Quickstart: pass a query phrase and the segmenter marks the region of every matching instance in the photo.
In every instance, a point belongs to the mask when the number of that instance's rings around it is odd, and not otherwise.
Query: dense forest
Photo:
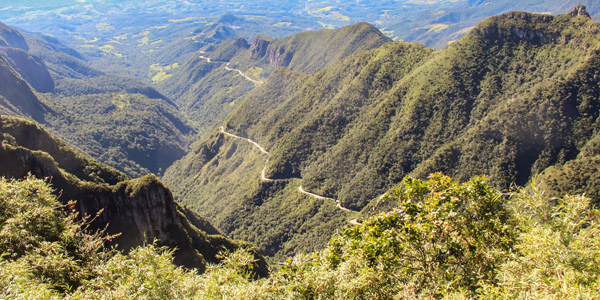
[[[77,47],[47,35],[23,31],[0,22],[0,299],[284,299],[599,299],[600,281],[600,27],[597,4],[578,5],[562,14],[511,11],[465,26],[511,1],[462,9],[459,2],[449,1],[439,17],[453,24],[447,37],[428,13],[412,24],[431,24],[403,31],[440,49],[398,39],[403,25],[388,20],[386,31],[366,22],[300,33],[285,22],[269,25],[275,16],[233,16],[167,19],[168,24],[146,28],[143,21],[154,13],[129,21],[126,34],[86,39],[87,26],[70,24],[83,30]],[[320,11],[317,19],[343,12],[332,6]],[[118,32],[107,23],[99,23],[93,31]],[[298,18],[304,26],[314,21],[311,15]],[[164,8],[160,0],[153,4],[155,13]],[[97,41],[110,41],[103,47],[94,46]]]
[[[537,176],[551,194],[584,193],[596,197],[598,119],[599,25],[591,20],[584,10],[575,9],[570,13],[556,16],[514,12],[487,19],[458,41],[444,50],[433,50],[413,43],[393,42],[371,50],[356,53],[313,74],[304,74],[279,68],[261,85],[252,90],[227,118],[224,126],[227,132],[254,140],[269,152],[265,155],[249,143],[223,135],[216,127],[212,133],[166,171],[163,179],[173,190],[176,199],[215,222],[216,226],[235,237],[257,243],[264,253],[283,259],[299,250],[312,251],[322,248],[335,229],[354,218],[366,217],[377,198],[408,175],[423,179],[431,173],[440,171],[461,181],[483,174],[488,176],[491,186],[507,191],[512,185],[524,185]],[[343,207],[362,211],[361,215],[337,209],[335,201],[323,201],[297,192],[299,186],[310,192],[338,200]],[[265,181],[260,178],[262,169],[267,177],[276,181]]]
[[[217,253],[222,250],[234,250],[240,248],[252,249],[251,244],[229,239],[207,221],[192,211],[175,203],[170,192],[154,174],[132,179],[120,172],[78,152],[31,121],[18,118],[0,116],[1,145],[0,150],[0,176],[15,179],[26,179],[23,185],[37,178],[43,179],[36,181],[48,186],[43,190],[53,192],[52,201],[60,201],[60,205],[48,206],[47,210],[68,208],[73,222],[82,225],[91,232],[98,232],[98,238],[104,233],[110,236],[110,246],[126,252],[135,247],[157,240],[156,245],[178,248],[174,253],[175,264],[204,271],[208,262],[218,262]],[[257,266],[256,273],[264,276],[267,272],[264,260],[256,254],[260,262]],[[41,230],[50,225],[32,223],[33,229],[42,226]],[[22,213],[36,215],[35,211],[27,212],[28,207],[24,207]],[[18,201],[28,201],[19,197]],[[4,203],[4,208],[12,205]],[[17,207],[17,212],[22,210]]]

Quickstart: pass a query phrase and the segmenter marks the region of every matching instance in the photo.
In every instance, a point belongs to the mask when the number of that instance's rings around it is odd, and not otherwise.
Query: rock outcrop
[[[250,49],[253,58],[259,58],[264,57],[267,53],[269,46],[274,40],[274,39],[261,35],[257,35],[251,44]]]
[[[32,122],[17,118],[0,116],[0,176],[11,178],[22,178],[30,174],[40,178],[47,178],[59,195],[59,199],[65,203],[71,200],[76,200],[75,209],[83,216],[89,216],[94,219],[89,228],[93,230],[106,228],[109,234],[121,234],[112,241],[112,246],[127,252],[131,248],[158,240],[159,245],[175,248],[175,264],[204,271],[207,264],[218,262],[217,255],[219,251],[236,249],[240,247],[252,248],[252,245],[227,238],[201,218],[175,203],[171,193],[154,175],[148,175],[137,179],[125,180],[114,183],[115,179],[127,178],[117,171],[97,163],[91,159],[77,153]],[[259,254],[255,253],[258,261],[254,270],[258,276],[266,276],[268,272],[266,263]],[[205,228],[197,228],[204,223]],[[55,158],[51,154],[59,156]]]
[[[573,16],[583,16],[589,18],[591,18],[584,5],[577,5],[571,10],[569,14]]]

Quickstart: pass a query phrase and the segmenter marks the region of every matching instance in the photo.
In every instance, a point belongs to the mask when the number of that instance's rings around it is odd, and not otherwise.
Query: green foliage
[[[345,229],[333,237],[327,249],[308,255],[299,255],[287,260],[283,267],[269,278],[247,283],[239,276],[225,277],[227,270],[216,268],[202,275],[202,281],[215,282],[224,278],[207,298],[236,297],[236,291],[243,290],[247,299],[515,299],[525,298],[546,299],[597,299],[600,260],[599,211],[588,206],[589,199],[581,197],[569,197],[556,201],[545,197],[541,191],[533,189],[513,193],[509,198],[488,186],[483,178],[475,178],[466,183],[460,184],[443,175],[433,174],[426,182],[407,177],[402,188],[393,191],[386,200],[397,205],[392,211],[382,213],[367,220],[361,225]]]
[[[492,186],[505,190],[514,184],[522,185],[551,166],[565,166],[565,170],[552,177],[553,188],[560,195],[571,192],[588,192],[595,198],[593,155],[580,152],[594,151],[598,136],[598,102],[600,58],[595,47],[600,43],[599,25],[587,18],[568,14],[556,16],[515,12],[484,20],[467,35],[444,50],[435,51],[410,43],[388,43],[376,49],[351,55],[313,74],[306,75],[280,69],[272,73],[265,83],[248,94],[227,119],[225,127],[233,133],[255,140],[269,151],[266,176],[277,179],[301,178],[303,187],[312,192],[340,200],[343,206],[359,211],[388,189],[399,184],[407,174],[422,179],[431,173],[441,171],[461,181],[482,174],[488,174]],[[171,168],[165,177],[179,199],[209,218],[218,219],[217,225],[223,232],[252,236],[262,224],[249,226],[245,233],[229,220],[245,224],[257,215],[262,203],[270,203],[274,207],[296,202],[296,193],[285,185],[270,190],[265,199],[264,186],[255,183],[262,165],[251,154],[242,159],[231,154],[246,150],[220,146],[205,163],[200,157],[203,151],[194,151]],[[246,208],[242,217],[233,210],[221,209],[225,205]],[[318,242],[332,233],[315,227]],[[214,138],[208,138],[197,145],[197,150],[207,147]],[[279,240],[294,240],[284,229],[279,235]],[[231,196],[215,195],[216,185]],[[282,213],[281,218],[289,218],[289,210],[273,210]],[[248,201],[238,196],[237,191],[254,198]],[[312,234],[307,226],[296,234]],[[565,164],[577,158],[581,163]],[[276,220],[269,228],[277,228]],[[219,173],[208,171],[219,168]]]
[[[276,40],[264,37],[257,37],[251,46],[242,38],[221,43],[216,49],[208,53],[202,53],[186,62],[183,67],[174,72],[173,77],[160,84],[161,89],[176,101],[182,112],[200,132],[210,132],[238,107],[242,99],[254,88],[255,84],[247,80],[236,72],[225,70],[226,63],[231,62],[230,67],[240,69],[253,78],[253,71],[261,70],[255,73],[265,79],[279,67],[285,67],[298,72],[315,72],[352,54],[381,46],[390,40],[374,27],[365,23],[361,23],[334,30],[326,30],[315,32],[306,32],[286,38]],[[282,88],[273,84],[275,90]],[[205,57],[210,57],[209,63]]]
[[[176,164],[181,165],[189,163],[192,169],[203,166],[201,173],[191,177],[183,176],[190,169],[169,168],[164,177],[165,184],[171,187],[177,187],[186,189],[174,189],[174,197],[182,201],[191,210],[205,217],[210,213],[216,212],[210,219],[212,224],[233,238],[252,242],[258,246],[261,253],[282,260],[302,249],[313,252],[326,244],[330,236],[324,232],[333,232],[347,215],[336,208],[334,201],[315,200],[299,193],[297,189],[300,182],[296,180],[273,182],[260,182],[260,174],[265,162],[263,155],[251,144],[218,134],[211,137],[210,142],[195,150],[193,155],[189,155]],[[196,196],[206,190],[197,190],[195,182],[201,178],[206,178],[209,190],[201,203]],[[223,151],[231,164],[219,163],[223,158],[218,151]],[[312,232],[296,233],[303,232],[306,227],[318,228],[319,235]],[[288,202],[273,201],[269,198],[287,196]],[[232,195],[236,196],[236,201],[227,202],[222,200]],[[176,178],[187,178],[182,181]]]
[[[225,70],[225,62],[217,61],[208,62],[203,58],[195,57],[186,63],[174,73],[173,77],[160,84],[165,93],[176,101],[182,113],[191,124],[203,135],[214,129],[237,105],[244,95],[254,88],[254,84],[241,76],[236,72]]]
[[[547,299],[598,299],[597,291],[600,285],[600,211],[589,206],[589,199],[580,196],[549,199],[533,185],[508,197],[489,187],[484,178],[474,178],[462,184],[440,174],[432,174],[426,182],[406,177],[401,188],[392,191],[383,201],[394,203],[394,208],[366,220],[360,225],[345,228],[333,237],[326,249],[307,255],[298,255],[287,260],[282,267],[268,278],[254,279],[251,272],[256,262],[255,256],[244,249],[220,252],[220,263],[208,267],[202,275],[172,265],[174,251],[153,244],[133,249],[125,254],[103,248],[104,240],[111,238],[87,232],[85,224],[74,222],[74,217],[67,215],[51,193],[51,189],[45,182],[30,177],[22,181],[0,180],[0,252],[0,297],[14,299],[195,299],[507,299],[524,298]]]
[[[285,38],[274,40],[264,36],[258,35],[252,43],[249,51],[243,52],[231,59],[236,65],[245,70],[255,67],[260,67],[266,70],[266,76],[279,67],[286,67],[294,71],[302,73],[314,73],[352,54],[380,47],[391,40],[380,32],[377,28],[370,24],[362,22],[332,30],[328,29],[310,32],[304,32]]]
[[[58,202],[50,185],[31,176],[23,180],[0,179],[0,297],[7,299],[128,299],[187,299],[202,298],[203,287],[197,272],[184,269],[173,264],[177,254],[175,250],[157,246],[157,242],[132,249],[126,254],[105,247],[116,236],[105,235],[103,230],[93,232],[89,226],[94,220],[87,217],[79,218],[73,201],[63,206]],[[265,266],[260,264],[256,251],[240,249],[230,252],[226,249],[234,249],[226,239],[221,237],[222,254],[210,261],[222,260],[221,264],[228,275],[224,280],[238,277],[246,282],[257,274],[264,273]],[[213,242],[220,237],[212,235],[208,238]],[[190,239],[196,242],[200,237],[191,235]],[[211,245],[202,245],[205,249]]]
[[[513,202],[514,215],[518,217],[520,233],[517,239],[517,244],[512,255],[498,270],[498,281],[496,285],[488,285],[483,290],[484,299],[493,299],[599,299],[598,291],[600,287],[600,210],[590,207],[590,199],[582,196],[569,196],[551,201],[533,184],[527,191],[517,193]]]
[[[1,282],[3,286],[1,293],[3,298],[24,298],[36,295],[46,297],[73,290],[81,285],[83,281],[91,276],[91,269],[102,261],[110,253],[103,250],[105,241],[112,239],[112,236],[103,236],[103,231],[88,232],[88,225],[91,220],[85,219],[77,221],[73,202],[62,206],[53,194],[50,186],[43,181],[32,177],[20,181],[0,179],[0,246]],[[65,210],[71,210],[72,214],[66,215]]]
[[[328,249],[330,263],[335,266],[348,257],[357,256],[367,261],[368,265],[388,274],[394,274],[395,279],[414,288],[417,292],[438,295],[440,291],[466,289],[473,292],[483,283],[493,282],[496,268],[503,262],[509,253],[514,242],[514,229],[510,221],[511,217],[504,206],[504,200],[499,192],[490,188],[482,178],[475,178],[462,184],[440,174],[432,174],[426,182],[411,178],[404,179],[402,190],[393,190],[393,199],[383,198],[382,201],[397,201],[397,206],[391,211],[383,213],[365,222],[360,226],[349,228],[333,239]]]
[[[143,247],[137,248],[126,255],[116,254],[108,260],[95,266],[94,270],[95,276],[91,279],[85,282],[85,285],[69,295],[69,299],[192,299],[198,287],[190,283],[190,276],[195,273],[173,266],[173,251],[151,245]]]
[[[12,178],[23,178],[32,173],[39,178],[50,178],[63,204],[72,199],[79,201],[73,206],[79,211],[89,214],[105,211],[104,215],[90,225],[89,229],[106,229],[106,233],[123,235],[114,238],[114,244],[120,250],[128,250],[160,237],[159,245],[166,245],[178,248],[174,255],[175,264],[204,271],[207,262],[218,263],[217,252],[223,249],[253,248],[250,244],[232,240],[226,237],[200,216],[180,207],[174,202],[170,192],[155,175],[150,175],[130,180],[123,174],[84,155],[80,154],[32,122],[17,118],[0,117],[0,166],[0,175]],[[266,276],[268,272],[266,263],[257,251],[252,251],[258,260],[255,271],[258,276]]]
[[[23,49],[8,48],[1,51],[0,64],[0,76],[4,82],[12,83],[0,88],[0,113],[29,117],[49,127],[66,140],[99,160],[132,176],[137,176],[152,172],[161,173],[174,161],[184,155],[189,144],[188,135],[193,135],[194,131],[183,121],[173,103],[157,91],[133,79],[106,75],[89,67],[80,54],[55,39],[46,36],[26,35],[26,45],[31,46]],[[29,86],[45,94],[36,94]]]
[[[5,116],[0,116],[0,128],[2,147],[16,149],[20,147],[35,151],[41,151],[46,153],[51,156],[57,165],[65,171],[74,175],[81,180],[102,184],[116,184],[117,182],[129,179],[127,176],[116,170],[79,153],[62,141],[53,136],[34,122],[28,121],[24,119]],[[9,174],[19,168],[14,166],[10,169],[7,164],[2,171],[3,174]]]
[[[140,94],[118,93],[101,93],[48,99],[51,105],[58,115],[49,119],[49,123],[69,142],[83,149],[90,155],[102,162],[123,171],[132,176],[140,176],[149,172],[156,173],[167,168],[174,161],[184,155],[188,144],[186,135],[192,133],[192,129],[179,119],[178,114],[173,105],[162,99],[152,99]]]

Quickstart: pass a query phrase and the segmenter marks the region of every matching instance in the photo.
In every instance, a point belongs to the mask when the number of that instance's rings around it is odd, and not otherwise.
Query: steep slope
[[[29,49],[28,45],[25,40],[23,36],[20,32],[15,29],[0,22],[0,47],[10,47],[20,49],[24,51],[28,51]]]
[[[463,36],[479,22],[489,17],[512,11],[524,11],[551,14],[558,14],[567,12],[576,5],[584,4],[592,15],[600,13],[600,6],[596,0],[519,0],[485,1],[472,0],[474,1],[451,1],[454,3],[445,8],[431,9],[421,12],[416,16],[409,17],[396,24],[387,24],[382,30],[400,40],[419,43],[434,48],[441,49],[445,48]],[[594,21],[600,21],[596,17]]]
[[[262,68],[264,73],[263,77],[267,77],[272,71],[282,66],[301,73],[313,73],[354,53],[376,48],[391,40],[380,32],[377,28],[367,23],[359,23],[332,30],[323,30],[315,32],[304,32],[286,38],[274,40],[263,36],[257,36],[252,43],[249,51],[232,58],[233,63],[241,65],[241,69]]]
[[[0,112],[4,114],[9,114],[21,116],[27,116],[35,120],[40,121],[44,121],[44,116],[49,110],[49,108],[41,102],[28,83],[21,76],[9,63],[3,55],[0,55]]]
[[[360,209],[410,174],[421,178],[434,171],[442,171],[463,180],[475,175],[488,174],[493,184],[504,190],[514,183],[523,185],[534,175],[553,165],[560,166],[576,158],[586,144],[598,136],[598,51],[600,47],[600,26],[581,13],[554,16],[513,12],[485,20],[460,41],[441,51],[433,51],[417,45],[402,43],[387,44],[375,50],[359,53],[312,75],[298,75],[285,70],[275,71],[263,85],[253,91],[227,120],[225,128],[228,132],[255,140],[270,153],[258,157],[255,150],[225,139],[218,131],[166,172],[164,179],[173,188],[177,198],[215,221],[218,227],[237,236],[249,237],[270,254],[312,249],[332,227],[330,223],[345,224],[353,215],[342,211],[332,211],[334,218],[316,212],[303,213],[295,187],[300,183],[305,190],[340,201],[343,208]],[[275,224],[259,225],[257,220],[290,219],[285,229],[277,228]],[[276,182],[260,182],[260,174],[263,167],[265,176]],[[335,201],[324,201],[319,207],[335,207]],[[266,231],[260,238],[254,232]],[[581,6],[574,11],[586,11]]]
[[[279,174],[272,172],[272,161],[268,165],[268,177],[277,180],[267,182],[259,178],[267,156],[270,160],[283,161],[275,156],[278,151],[269,142],[269,138],[254,136],[268,151],[275,150],[268,155],[263,154],[254,146],[215,132],[212,137],[170,168],[163,177],[166,183],[174,188],[177,198],[194,210],[210,217],[218,227],[238,238],[256,241],[264,253],[282,258],[299,250],[314,250],[327,242],[328,234],[350,219],[351,213],[338,209],[334,200],[319,199],[299,192],[299,174],[291,172]],[[379,49],[356,54],[313,76],[301,75],[282,69],[277,70],[261,87],[253,91],[230,118],[251,126],[267,119],[260,126],[266,130],[275,130],[273,140],[303,123],[302,118],[309,113],[317,114],[305,122],[322,122],[321,114],[336,113],[339,119],[327,123],[332,128],[320,136],[314,136],[314,145],[322,149],[326,147],[327,138],[335,136],[337,132],[333,125],[341,126],[353,118],[352,113],[374,104],[372,97],[389,88],[396,78],[389,77],[383,82],[371,80],[385,75],[378,71],[383,69],[408,71],[430,55],[431,51],[419,45],[390,43]],[[229,121],[232,132],[244,136],[248,133]],[[309,103],[299,100],[302,95],[318,97]],[[359,87],[350,88],[343,86],[355,82]],[[281,118],[286,112],[293,118]]]
[[[159,238],[159,244],[176,248],[175,263],[204,270],[207,262],[217,262],[217,253],[225,248],[230,250],[251,245],[231,240],[223,236],[213,227],[195,214],[175,204],[169,190],[153,175],[131,180],[121,173],[80,154],[33,123],[22,119],[0,116],[0,130],[2,142],[0,161],[0,175],[11,178],[23,178],[29,173],[41,178],[48,178],[60,196],[59,200],[66,204],[69,200],[76,200],[75,208],[83,216],[94,216],[99,212],[103,212],[91,222],[92,229],[100,229],[106,227],[110,234],[122,233],[112,242],[124,251]],[[263,261],[258,264],[257,274],[266,275],[266,266]]]
[[[312,73],[354,53],[379,47],[390,40],[370,24],[360,23],[335,30],[325,30],[314,32],[306,32],[282,39],[273,39],[258,35],[251,44],[240,38],[231,40],[210,51],[198,53],[197,57],[190,60],[175,72],[172,77],[161,84],[161,90],[174,100],[190,122],[197,126],[201,132],[206,131],[218,124],[234,109],[243,97],[256,86],[261,84],[274,70],[280,67],[287,67],[292,70],[305,73]]]
[[[34,34],[22,35],[17,31],[0,23],[2,39],[12,43],[5,42],[5,47],[0,47],[0,70],[3,80],[0,86],[0,93],[3,97],[2,112],[6,114],[29,117],[47,126],[66,140],[96,158],[133,176],[138,176],[149,173],[159,173],[186,153],[189,144],[188,135],[193,135],[194,131],[183,121],[175,105],[167,98],[154,89],[135,80],[106,75],[89,67],[85,57],[53,38]]]
[[[152,99],[140,94],[120,93],[106,93],[89,94],[67,97],[48,98],[48,103],[57,111],[60,117],[51,119],[52,128],[58,131],[68,141],[72,141],[90,155],[109,165],[114,166],[132,176],[139,176],[150,172],[159,174],[173,162],[185,154],[188,141],[184,135],[193,133],[190,127],[180,120],[176,108],[160,99]]]
[[[55,84],[43,60],[35,55],[32,55],[18,48],[0,47],[0,53],[8,62],[23,78],[26,81],[38,92],[45,93],[53,92]]]

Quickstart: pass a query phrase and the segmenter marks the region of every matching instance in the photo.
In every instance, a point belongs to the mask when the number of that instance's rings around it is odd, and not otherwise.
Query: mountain
[[[6,25],[7,24],[0,23],[0,47],[10,47],[20,49],[24,51],[28,51],[28,46],[24,38],[20,32],[11,27]]]
[[[30,84],[37,92],[44,93],[50,93],[54,91],[55,84],[43,60],[40,58],[18,48],[2,47],[0,51],[2,55],[8,62],[13,69],[22,76],[24,80]]]
[[[90,67],[86,57],[52,37],[29,33],[23,34],[12,28],[0,23],[0,38],[5,41],[0,49],[0,72],[3,79],[0,85],[1,111],[7,115],[26,116],[43,124],[69,142],[96,158],[133,176],[138,176],[149,173],[160,173],[186,153],[189,143],[188,137],[194,135],[194,130],[183,120],[173,102],[153,88],[133,79],[108,75]]]
[[[321,247],[335,229],[357,215],[348,209],[367,211],[380,195],[400,183],[407,174],[422,178],[435,171],[441,171],[460,180],[466,180],[474,175],[487,174],[494,186],[506,190],[513,184],[524,185],[534,176],[553,166],[565,173],[575,172],[577,158],[587,162],[595,161],[598,130],[598,69],[600,40],[599,25],[591,20],[581,5],[569,13],[555,16],[520,12],[511,12],[482,21],[468,34],[444,50],[433,50],[411,43],[388,43],[376,49],[354,54],[314,74],[301,74],[280,68],[246,97],[224,123],[224,133],[216,130],[185,157],[168,169],[162,179],[172,188],[177,199],[214,221],[216,226],[235,237],[254,241],[267,255],[284,256]],[[590,167],[580,171],[583,179],[593,176],[597,169]],[[242,138],[248,138],[264,148],[266,153]],[[581,178],[566,179],[575,187]],[[299,193],[299,187],[314,194]]]
[[[502,1],[455,1],[451,4],[416,12],[413,16],[406,17],[400,22],[393,22],[384,26],[381,30],[387,33],[393,35],[395,39],[414,42],[438,49],[443,49],[463,36],[480,22],[486,18],[511,11],[523,11],[550,14],[561,14],[579,4],[585,5],[591,14],[598,14],[600,7],[595,0],[571,0],[567,1],[559,0],[547,0],[543,1],[529,0],[504,0]],[[600,21],[598,18],[593,20]]]
[[[332,30],[322,30],[314,32],[304,32],[285,38],[274,40],[260,35],[255,38],[248,51],[230,59],[234,66],[239,65],[241,69],[258,68],[264,69],[259,75],[265,78],[274,70],[280,67],[287,67],[291,70],[302,73],[313,73],[329,65],[354,53],[375,48],[391,40],[380,32],[377,28],[367,23],[359,23]]]
[[[92,230],[106,228],[108,234],[121,234],[112,241],[117,248],[126,251],[134,247],[153,242],[155,238],[159,240],[159,244],[176,248],[174,263],[202,271],[206,268],[206,264],[218,262],[217,253],[224,249],[233,250],[241,247],[250,248],[249,244],[228,239],[201,217],[174,202],[170,192],[155,176],[151,175],[136,179],[130,179],[125,175],[84,155],[80,154],[60,140],[53,136],[33,122],[18,118],[0,116],[0,132],[2,138],[0,175],[9,178],[25,178],[28,173],[40,178],[47,178],[55,189],[60,201],[66,204],[71,200],[77,201],[73,207],[82,216],[95,216],[101,212],[90,224]],[[263,276],[267,274],[266,266],[262,260],[257,266],[256,272]]]
[[[43,116],[50,110],[45,104],[40,101],[29,84],[25,81],[21,75],[15,70],[4,56],[0,55],[0,111],[4,114],[9,114],[21,116],[26,116],[39,121],[43,121],[45,117]]]
[[[279,67],[286,67],[292,70],[305,73],[313,73],[337,61],[354,53],[378,47],[392,40],[385,36],[374,27],[366,23],[361,23],[334,30],[324,30],[313,32],[306,32],[280,39],[274,39],[258,34],[250,44],[242,38],[233,39],[223,43],[211,51],[202,52],[173,72],[173,76],[160,84],[161,90],[175,101],[188,120],[202,132],[206,132],[221,122],[238,104],[245,95]]]

